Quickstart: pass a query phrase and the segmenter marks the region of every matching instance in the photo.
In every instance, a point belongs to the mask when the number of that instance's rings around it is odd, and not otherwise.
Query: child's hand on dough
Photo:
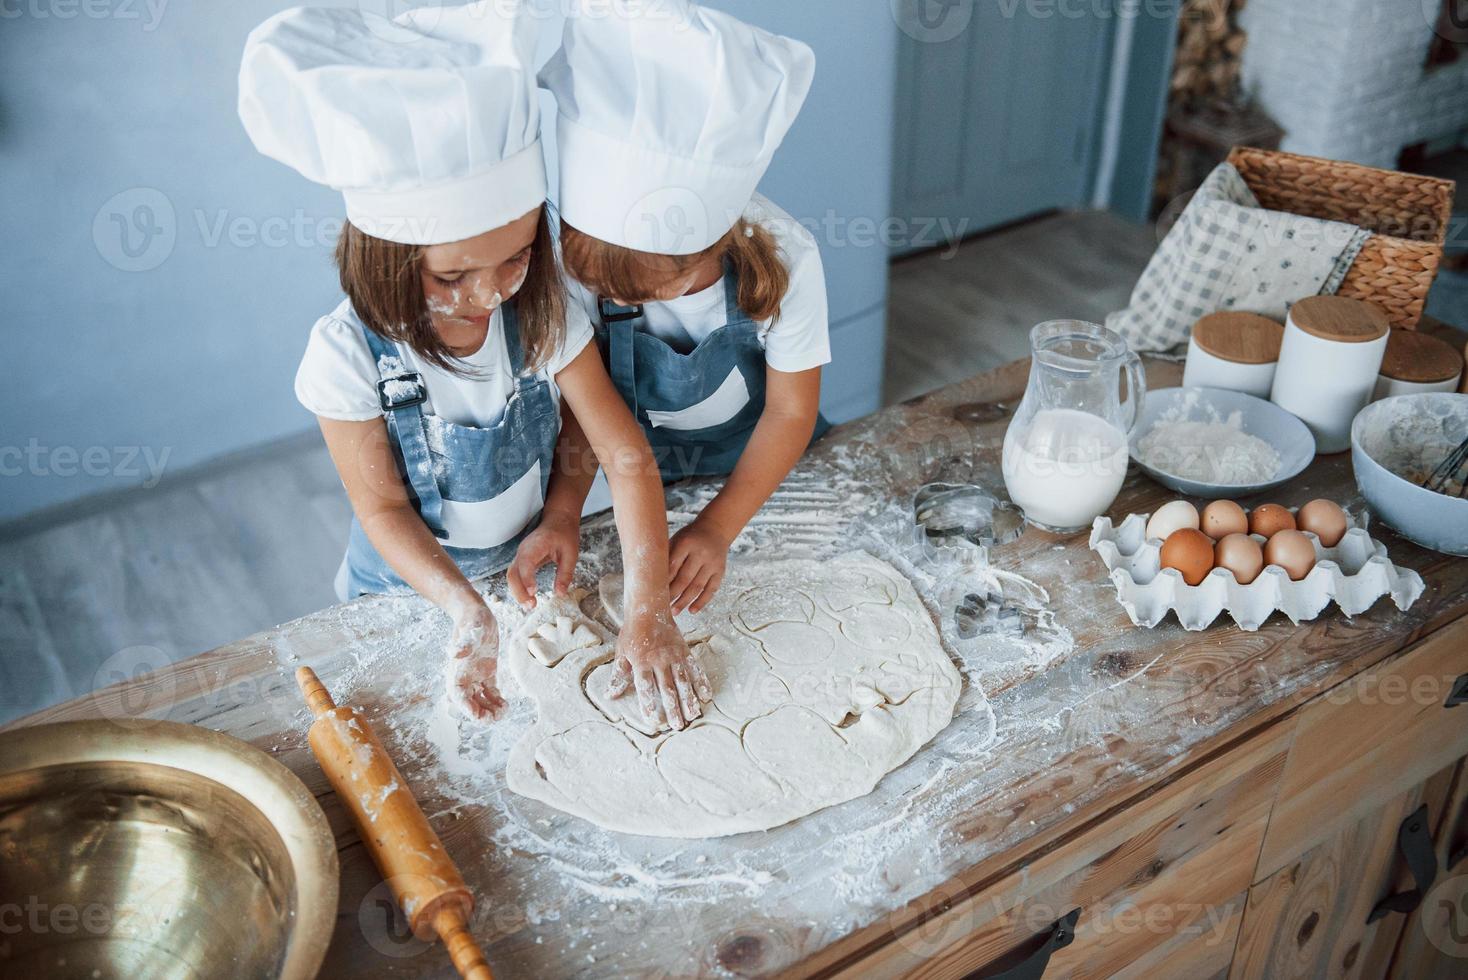
[[[536,574],[546,564],[553,563],[557,566],[554,588],[555,595],[566,595],[571,584],[579,552],[579,516],[546,510],[542,515],[540,524],[520,544],[513,562],[507,571],[507,584],[512,598],[523,608],[535,608]]]
[[[481,600],[467,604],[455,617],[447,650],[449,654],[448,685],[450,699],[472,718],[495,720],[507,706],[496,685],[499,638],[498,623],[487,605]]]
[[[702,714],[701,702],[712,700],[712,689],[704,672],[673,622],[671,611],[665,607],[658,611],[640,610],[628,616],[618,638],[616,660],[608,685],[608,695],[613,698],[621,697],[634,686],[644,718],[663,719],[673,728],[680,730]]]
[[[674,614],[689,609],[696,613],[702,610],[715,595],[724,578],[729,548],[732,541],[706,521],[696,519],[671,536],[669,556],[670,590]]]

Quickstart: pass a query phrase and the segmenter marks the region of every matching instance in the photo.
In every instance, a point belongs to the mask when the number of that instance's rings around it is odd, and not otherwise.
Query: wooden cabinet
[[[1468,704],[1453,705],[1468,682],[1468,623],[1461,623],[1341,684],[1129,807],[1099,821],[978,893],[934,896],[939,910],[918,927],[847,970],[846,977],[908,976],[943,980],[1004,975],[1040,946],[1054,922],[1079,909],[1073,941],[1052,950],[1044,977],[1231,978],[1454,978],[1468,975],[1468,764]],[[1419,908],[1372,915],[1384,898],[1417,887],[1402,845],[1403,825],[1415,821],[1422,854],[1430,848],[1439,871]]]
[[[1056,851],[1011,872],[1000,884],[979,894],[949,901],[947,909],[846,973],[853,978],[908,976],[944,980],[1001,972],[1023,956],[1062,917],[1080,908],[1074,941],[1052,955],[1045,977],[1179,976],[1205,977],[1225,974],[1233,952],[1245,898],[1289,746],[1287,726],[1278,726],[1163,788],[1138,805],[1103,821]]]
[[[1392,980],[1456,980],[1468,973],[1468,763],[1462,763],[1453,770],[1440,815],[1432,826],[1439,869],[1437,878],[1422,904],[1405,922],[1390,972]]]
[[[1294,739],[1255,877],[1263,880],[1347,826],[1371,814],[1468,753],[1468,704],[1446,707],[1460,677],[1468,674],[1468,624],[1461,624],[1345,682],[1300,709]]]
[[[1386,896],[1411,889],[1414,884],[1399,850],[1398,841],[1403,821],[1415,820],[1425,802],[1430,812],[1442,802],[1426,783],[1404,792],[1370,814],[1344,827],[1251,888],[1230,977],[1238,980],[1331,977],[1384,978],[1406,921],[1401,913],[1387,913],[1373,920],[1373,911]]]

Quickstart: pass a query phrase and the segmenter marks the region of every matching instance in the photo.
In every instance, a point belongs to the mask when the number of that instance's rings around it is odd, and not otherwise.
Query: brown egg
[[[1178,570],[1186,583],[1191,586],[1199,585],[1213,568],[1213,541],[1197,529],[1183,528],[1173,532],[1163,543],[1160,554],[1162,567]]]
[[[1254,581],[1264,568],[1264,553],[1258,542],[1246,534],[1236,533],[1227,536],[1217,543],[1214,552],[1216,566],[1230,570],[1240,585],[1247,585]]]
[[[1297,526],[1294,516],[1289,510],[1277,504],[1264,504],[1254,509],[1249,516],[1249,532],[1269,539],[1281,530],[1295,530]]]
[[[1299,529],[1315,534],[1319,538],[1322,545],[1328,548],[1334,548],[1343,537],[1348,527],[1347,515],[1339,505],[1332,501],[1324,499],[1315,499],[1301,507],[1297,515]]]
[[[1303,532],[1286,528],[1274,534],[1265,545],[1264,556],[1267,563],[1284,569],[1292,580],[1298,581],[1306,577],[1316,564],[1316,556],[1313,543]]]
[[[1248,529],[1248,519],[1242,507],[1232,500],[1217,500],[1208,504],[1202,512],[1201,521],[1201,528],[1208,536],[1216,541],[1234,533],[1246,533]]]

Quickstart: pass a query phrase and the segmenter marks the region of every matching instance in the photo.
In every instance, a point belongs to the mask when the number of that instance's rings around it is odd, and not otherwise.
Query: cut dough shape
[[[878,782],[951,722],[960,692],[961,680],[915,590],[890,566],[858,551],[835,560],[730,563],[722,590],[702,613],[678,623],[708,638],[697,650],[714,691],[714,700],[691,726],[675,733],[642,717],[635,693],[611,700],[604,695],[611,657],[610,638],[571,609],[527,620],[508,645],[507,666],[537,707],[537,719],[511,751],[506,778],[511,790],[615,831],[651,836],[700,838],[767,829],[873,791]],[[604,578],[600,595],[610,614],[622,591]],[[557,648],[544,657],[531,646],[537,639]],[[583,626],[597,642],[584,646]]]
[[[527,642],[528,651],[542,664],[553,667],[568,653],[575,650],[598,645],[604,641],[583,618],[559,614],[553,621],[543,624]]]
[[[769,660],[775,663],[794,665],[805,665],[822,663],[834,653],[837,639],[830,631],[807,623],[795,622],[774,622],[763,628],[756,634],[756,638]]]
[[[740,736],[736,731],[714,723],[704,723],[668,740],[658,749],[657,760],[659,772],[684,802],[726,817],[732,817],[759,805],[759,801],[779,791],[777,781],[765,772],[747,751]]]

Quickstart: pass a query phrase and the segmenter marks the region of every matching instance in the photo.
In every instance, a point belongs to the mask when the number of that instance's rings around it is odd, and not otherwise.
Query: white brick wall
[[[1250,0],[1241,15],[1241,25],[1249,34],[1243,65],[1245,85],[1287,132],[1282,147],[1289,151],[1392,168],[1403,146],[1450,135],[1468,127],[1468,59],[1426,71],[1424,67],[1433,32],[1435,0]]]

